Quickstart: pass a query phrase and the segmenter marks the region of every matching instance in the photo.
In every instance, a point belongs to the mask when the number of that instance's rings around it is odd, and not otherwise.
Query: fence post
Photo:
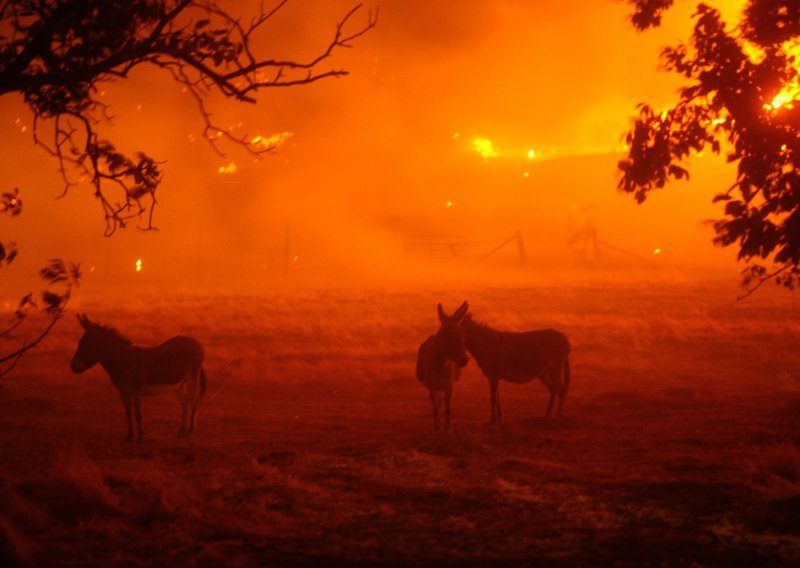
[[[525,264],[527,261],[527,257],[523,238],[520,230],[515,230],[515,236],[520,264]]]

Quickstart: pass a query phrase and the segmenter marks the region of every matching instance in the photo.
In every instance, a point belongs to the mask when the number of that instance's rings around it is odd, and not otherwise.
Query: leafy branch
[[[16,346],[10,348],[9,352],[0,356],[0,378],[2,378],[14,369],[23,356],[39,344],[49,333],[65,312],[74,286],[78,286],[81,276],[79,265],[72,264],[68,265],[59,259],[51,259],[48,265],[40,270],[39,275],[44,282],[46,287],[37,298],[33,293],[29,293],[22,298],[13,316],[13,321],[0,331],[0,340],[16,342]],[[18,330],[35,309],[48,318],[48,324],[31,339],[27,338],[20,340],[16,337]]]

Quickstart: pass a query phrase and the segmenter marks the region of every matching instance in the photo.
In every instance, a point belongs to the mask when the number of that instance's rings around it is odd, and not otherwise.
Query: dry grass
[[[796,296],[763,294],[736,304],[734,290],[687,284],[654,286],[577,286],[570,288],[379,291],[298,291],[257,296],[190,296],[122,303],[84,298],[80,310],[119,329],[139,344],[152,344],[177,333],[195,334],[206,346],[210,388],[193,441],[178,440],[179,404],[169,396],[144,401],[146,441],[142,447],[120,445],[125,432],[122,405],[101,370],[74,377],[67,368],[79,334],[78,324],[67,321],[35,356],[25,360],[0,390],[0,561],[4,565],[303,565],[335,560],[349,564],[513,563],[534,560],[546,564],[789,565],[800,561],[800,391],[800,357],[796,349],[800,310]],[[435,302],[454,306],[467,297],[476,317],[506,329],[558,327],[573,341],[573,384],[562,420],[543,420],[547,394],[540,384],[501,386],[505,424],[489,428],[487,383],[471,363],[456,388],[452,431],[434,434],[426,391],[412,378],[416,347],[436,327]]]

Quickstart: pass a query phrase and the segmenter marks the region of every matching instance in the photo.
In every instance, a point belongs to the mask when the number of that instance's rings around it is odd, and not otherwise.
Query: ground
[[[260,295],[192,294],[122,301],[85,297],[76,306],[96,320],[113,325],[137,344],[151,345],[178,333],[195,335],[206,346],[209,389],[193,440],[178,439],[179,404],[171,394],[144,400],[145,440],[141,447],[121,444],[125,431],[122,404],[101,368],[76,377],[68,369],[81,330],[73,317],[64,320],[42,348],[5,379],[0,390],[0,561],[4,565],[310,565],[314,564],[463,565],[531,564],[544,565],[790,565],[800,563],[800,353],[797,348],[800,295],[767,290],[739,303],[733,284],[672,282],[577,284],[562,287],[269,292]],[[451,309],[469,299],[474,317],[503,330],[557,327],[572,340],[572,384],[562,418],[543,419],[547,395],[541,383],[501,384],[504,423],[490,427],[487,382],[471,361],[455,390],[451,432],[434,432],[427,391],[413,378],[416,347],[437,328],[436,301]]]

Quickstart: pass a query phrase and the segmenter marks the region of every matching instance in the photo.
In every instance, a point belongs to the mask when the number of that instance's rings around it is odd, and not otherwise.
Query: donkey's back
[[[186,336],[176,336],[155,347],[148,347],[138,348],[140,354],[145,388],[150,387],[176,386],[188,378],[196,376],[202,367],[204,359],[204,350],[201,344],[193,338]]]
[[[490,370],[497,377],[513,382],[527,382],[541,376],[551,370],[560,370],[569,356],[571,348],[568,338],[558,330],[552,329],[543,329],[520,332],[497,332],[500,336],[499,346],[496,359],[492,362],[496,366]]]

